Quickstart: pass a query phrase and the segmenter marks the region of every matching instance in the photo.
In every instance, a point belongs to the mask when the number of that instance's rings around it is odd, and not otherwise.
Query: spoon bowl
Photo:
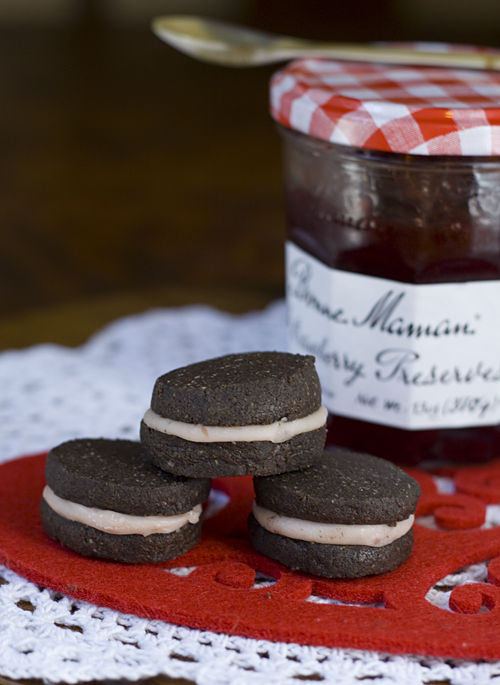
[[[176,15],[156,18],[152,24],[153,32],[166,43],[186,54],[200,60],[225,66],[242,67],[255,66],[282,61],[295,57],[300,48],[299,41],[234,24],[200,17]],[[282,55],[283,50],[288,48],[288,52]],[[284,45],[285,42],[294,41],[289,45]]]
[[[443,52],[418,50],[385,45],[328,43],[272,34],[239,25],[191,15],[173,15],[155,18],[152,23],[152,30],[161,39],[171,46],[184,53],[199,60],[224,66],[239,67],[250,67],[286,61],[301,57],[326,57],[342,60],[396,64],[496,70],[500,70],[500,55],[493,52],[474,52],[464,47],[463,51]]]

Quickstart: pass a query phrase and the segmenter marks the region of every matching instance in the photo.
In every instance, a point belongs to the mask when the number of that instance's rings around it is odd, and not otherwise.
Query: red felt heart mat
[[[230,504],[204,523],[203,538],[195,548],[176,560],[161,564],[132,566],[81,557],[49,539],[41,528],[38,507],[44,483],[44,455],[19,459],[0,466],[0,562],[31,581],[79,599],[125,612],[201,629],[269,640],[324,646],[455,657],[500,659],[500,528],[478,529],[484,521],[485,503],[500,502],[500,462],[481,467],[459,469],[452,474],[460,494],[448,495],[438,493],[430,475],[411,469],[411,474],[420,482],[423,492],[416,515],[433,515],[441,528],[437,530],[415,525],[415,549],[407,562],[390,574],[357,580],[328,580],[297,573],[253,551],[246,536],[246,520],[254,493],[250,477],[214,480],[214,487],[229,494]],[[472,564],[489,560],[488,582],[462,585],[452,591],[449,611],[435,607],[424,598],[431,587],[447,575]],[[262,586],[255,582],[255,571],[275,579],[275,584]],[[176,567],[197,567],[185,577],[167,571]],[[310,596],[339,600],[339,604],[311,602]]]

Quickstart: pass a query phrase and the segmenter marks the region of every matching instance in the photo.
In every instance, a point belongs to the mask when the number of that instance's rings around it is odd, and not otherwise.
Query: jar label
[[[291,351],[315,356],[323,391],[324,404],[332,414],[410,430],[490,425],[500,423],[500,280],[416,285],[332,269],[290,242],[286,245],[287,277],[288,337]]]

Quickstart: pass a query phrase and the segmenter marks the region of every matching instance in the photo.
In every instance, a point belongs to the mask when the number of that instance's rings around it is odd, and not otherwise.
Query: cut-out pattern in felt
[[[214,481],[214,486],[230,495],[229,505],[205,522],[201,543],[180,558],[163,564],[132,566],[81,557],[46,537],[40,525],[38,506],[44,483],[44,455],[19,459],[0,466],[0,562],[33,582],[74,597],[125,612],[191,627],[237,635],[312,645],[376,650],[394,653],[415,653],[454,657],[500,659],[500,527],[479,529],[484,518],[481,500],[492,502],[491,485],[500,478],[500,462],[472,469],[458,469],[453,474],[456,481],[467,483],[467,471],[474,472],[474,494],[447,495],[439,493],[430,475],[413,469],[410,473],[420,482],[423,491],[416,516],[434,515],[446,529],[431,529],[415,524],[415,548],[407,562],[390,574],[355,580],[328,580],[296,573],[252,550],[246,535],[246,521],[253,497],[252,481],[247,477]],[[429,589],[442,578],[463,567],[490,559],[487,582],[469,584],[455,588],[450,595],[450,612],[439,608],[425,600]],[[274,584],[255,584],[255,572],[277,579]],[[311,597],[329,598],[357,606],[311,601]],[[187,575],[165,572],[178,567],[196,567]]]

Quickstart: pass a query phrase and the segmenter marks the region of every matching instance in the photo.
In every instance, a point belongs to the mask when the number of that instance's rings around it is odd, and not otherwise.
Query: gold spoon
[[[377,62],[404,65],[417,65],[496,70],[500,70],[500,56],[486,53],[477,53],[466,51],[448,53],[419,51],[382,45],[327,43],[271,34],[234,24],[227,23],[212,19],[188,15],[172,15],[153,19],[152,26],[154,33],[165,42],[182,52],[200,60],[225,66],[240,67],[256,66],[290,60],[294,58],[316,56],[363,62]]]

